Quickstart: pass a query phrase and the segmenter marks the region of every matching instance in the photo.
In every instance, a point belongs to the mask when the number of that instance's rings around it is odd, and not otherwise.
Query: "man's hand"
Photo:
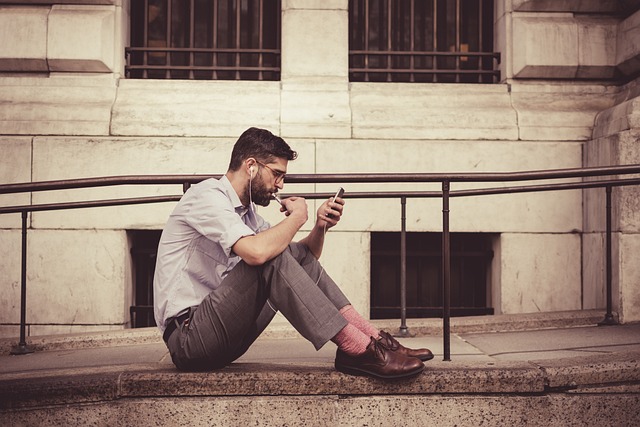
[[[317,212],[317,219],[315,225],[309,234],[303,239],[300,242],[306,245],[314,255],[316,258],[320,258],[323,249],[326,230],[336,225],[342,216],[343,210],[344,200],[338,197],[334,201],[332,196],[320,206]]]
[[[246,236],[241,238],[234,244],[233,249],[234,253],[241,257],[248,265],[261,265],[283,252],[291,242],[295,235],[308,219],[308,213],[306,199],[298,197],[292,197],[282,200],[282,210],[287,212],[287,217],[273,227],[255,235]]]
[[[291,216],[299,221],[301,221],[300,226],[302,226],[308,219],[308,211],[307,204],[305,199],[300,197],[290,197],[282,200],[282,205],[280,209],[287,216]]]
[[[343,211],[344,203],[345,203],[343,199],[338,197],[334,200],[332,196],[331,198],[325,201],[319,208],[317,212],[317,220],[316,225],[319,227],[328,229],[336,225],[340,219]]]

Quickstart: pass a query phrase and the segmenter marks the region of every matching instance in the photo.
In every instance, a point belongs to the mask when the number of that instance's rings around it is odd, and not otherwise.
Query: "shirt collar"
[[[243,206],[240,200],[238,195],[228,179],[225,174],[219,180],[225,189],[230,200],[236,212],[241,216],[247,213],[248,209],[247,207]]]

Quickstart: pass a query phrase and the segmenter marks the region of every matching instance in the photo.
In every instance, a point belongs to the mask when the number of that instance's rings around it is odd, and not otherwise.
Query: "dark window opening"
[[[142,0],[131,2],[131,43],[126,50],[127,62],[125,73],[128,78],[145,79],[245,80],[263,80],[278,81],[280,77],[280,26],[281,0]]]
[[[153,280],[158,246],[161,234],[161,231],[151,230],[135,230],[129,232],[131,247],[133,282],[133,299],[130,307],[131,327],[138,328],[156,326],[154,318],[153,299]]]
[[[451,246],[451,316],[492,315],[495,311],[490,306],[490,267],[493,256],[492,243],[495,237],[489,234],[471,233],[452,233],[450,238]],[[421,318],[442,317],[442,280],[441,233],[406,233],[406,248],[407,318]],[[372,319],[400,318],[400,232],[378,232],[371,235],[371,304],[370,315]]]
[[[463,83],[497,83],[501,77],[499,71],[495,68],[501,56],[493,51],[493,0],[349,0],[349,77],[351,82],[414,82]]]

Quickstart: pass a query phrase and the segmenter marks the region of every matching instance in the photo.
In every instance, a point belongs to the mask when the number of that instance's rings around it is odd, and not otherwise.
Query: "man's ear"
[[[256,160],[252,158],[250,158],[246,160],[246,163],[248,167],[248,171],[250,176],[250,179],[252,179],[254,174]]]

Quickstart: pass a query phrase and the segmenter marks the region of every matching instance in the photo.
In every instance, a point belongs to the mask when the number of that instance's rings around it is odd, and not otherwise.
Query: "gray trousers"
[[[292,243],[282,254],[260,266],[251,266],[241,261],[225,278],[219,287],[206,296],[200,305],[191,312],[189,321],[172,333],[167,343],[173,362],[179,369],[192,371],[209,370],[224,367],[243,355],[275,316],[277,310],[281,312],[299,333],[319,349],[349,323],[338,311],[350,303],[332,279],[326,274],[318,261],[304,244]]]

